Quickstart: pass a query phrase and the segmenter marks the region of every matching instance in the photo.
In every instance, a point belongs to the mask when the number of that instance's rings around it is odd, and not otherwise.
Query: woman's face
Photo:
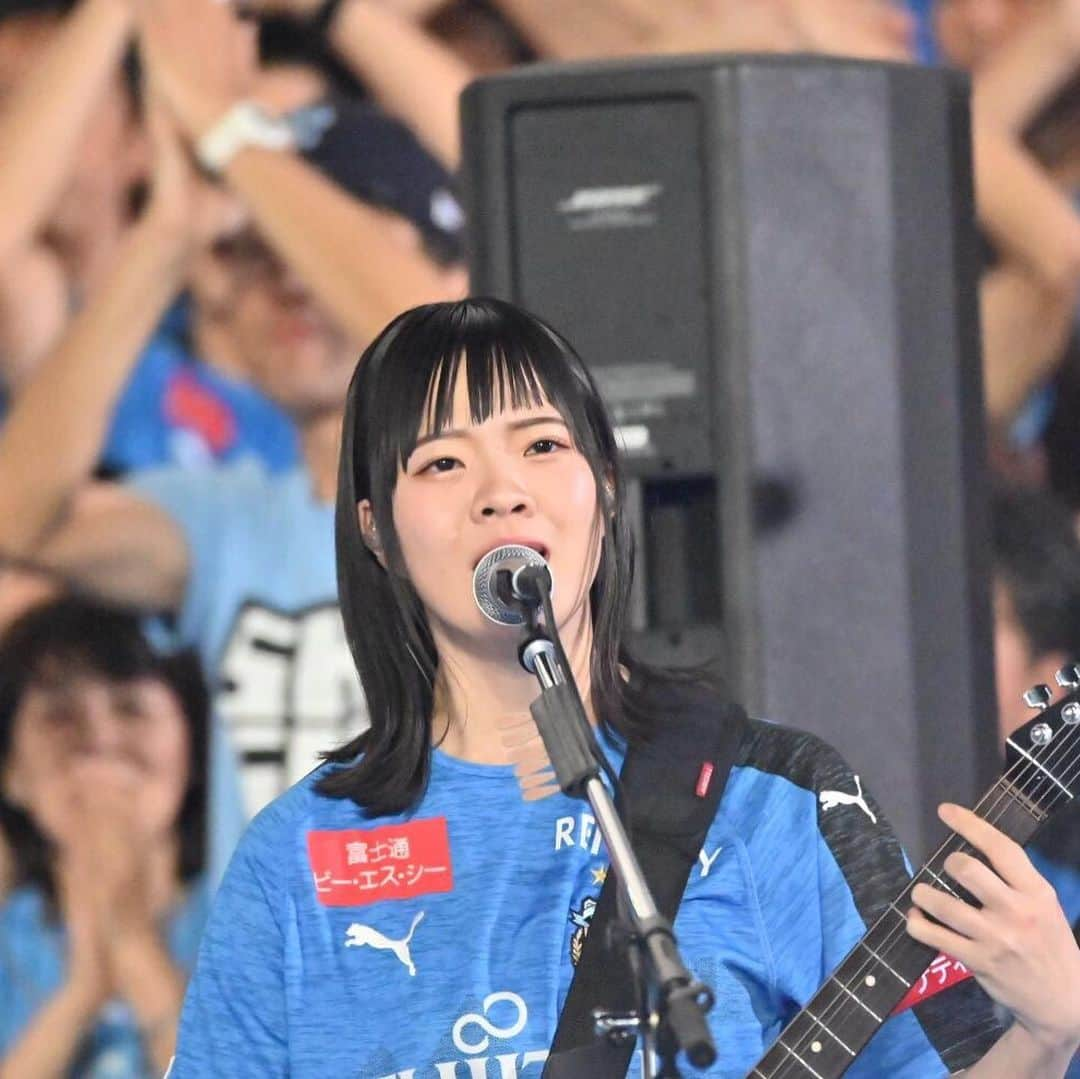
[[[470,421],[466,378],[462,367],[455,389],[452,420],[438,436],[424,430],[398,479],[393,498],[393,519],[408,575],[425,608],[438,644],[451,640],[505,644],[508,631],[486,620],[473,600],[472,579],[477,562],[494,547],[513,542],[535,548],[548,560],[555,583],[553,601],[560,630],[574,635],[588,623],[588,592],[598,566],[601,532],[595,478],[558,411],[550,403],[495,412],[480,425]]]
[[[78,842],[85,816],[101,806],[122,804],[130,808],[130,819],[138,837],[148,841],[166,837],[175,825],[188,782],[190,749],[188,727],[179,702],[170,687],[151,678],[114,683],[92,675],[57,671],[31,685],[24,693],[14,720],[12,743],[3,778],[4,795],[32,817],[40,830],[62,849]]]

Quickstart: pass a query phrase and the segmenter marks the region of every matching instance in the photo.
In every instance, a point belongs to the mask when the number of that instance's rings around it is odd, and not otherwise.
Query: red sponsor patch
[[[315,891],[320,903],[327,906],[355,906],[391,899],[406,899],[425,894],[452,891],[453,883],[446,818],[440,817],[366,830],[308,831],[308,850]]]
[[[973,976],[971,972],[960,962],[940,952],[921,977],[912,986],[907,994],[894,1010],[893,1015],[898,1014]]]
[[[714,765],[710,762],[704,762],[701,767],[695,790],[697,797],[703,798],[707,795],[711,782],[714,771]]]

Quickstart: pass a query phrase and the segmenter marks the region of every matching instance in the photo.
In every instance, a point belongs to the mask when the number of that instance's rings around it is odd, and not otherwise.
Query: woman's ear
[[[363,541],[382,567],[386,568],[383,548],[375,522],[370,500],[364,499],[357,503],[358,522]]]
[[[613,476],[609,473],[605,473],[601,482],[600,487],[603,503],[603,507],[606,513],[609,518],[614,518],[616,510],[616,499],[615,482]]]

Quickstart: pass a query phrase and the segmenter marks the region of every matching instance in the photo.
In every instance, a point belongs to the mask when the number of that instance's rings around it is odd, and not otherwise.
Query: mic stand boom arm
[[[704,1014],[713,1004],[712,991],[694,980],[680,958],[671,924],[659,913],[610,794],[602,781],[596,744],[575,684],[563,671],[548,596],[544,596],[550,630],[538,624],[536,608],[526,606],[527,626],[518,654],[523,667],[538,678],[542,693],[530,708],[561,789],[570,796],[589,801],[612,863],[621,900],[621,911],[629,923],[630,964],[638,981],[636,999],[642,1003],[633,1019],[596,1013],[597,1033],[617,1040],[629,1031],[644,1038],[644,1079],[651,1079],[653,1050],[661,1056],[663,1076],[678,1077],[675,1058],[680,1049],[697,1068],[709,1067],[717,1055]]]

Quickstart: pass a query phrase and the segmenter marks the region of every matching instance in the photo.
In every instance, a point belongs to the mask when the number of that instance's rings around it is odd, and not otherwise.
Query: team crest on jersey
[[[597,904],[597,898],[593,896],[586,896],[582,899],[580,910],[571,909],[568,918],[575,928],[570,941],[570,956],[572,964],[576,967],[580,960],[591,923]]]

